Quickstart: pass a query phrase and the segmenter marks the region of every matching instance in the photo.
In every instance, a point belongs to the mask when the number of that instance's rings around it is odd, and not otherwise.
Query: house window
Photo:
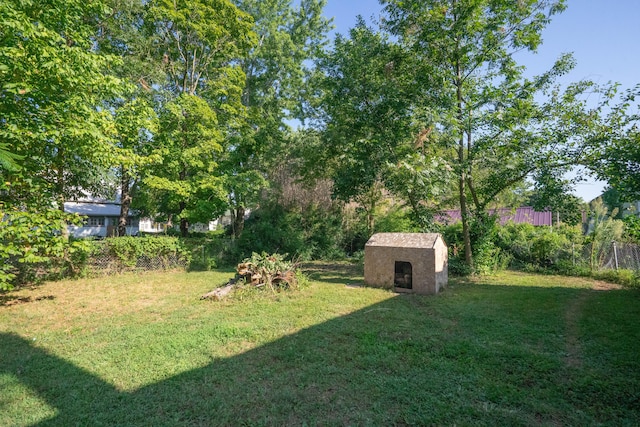
[[[105,222],[105,221],[104,217],[88,217],[86,220],[86,226],[93,227],[104,226]]]
[[[107,225],[109,226],[118,227],[119,225],[119,217],[107,217]],[[128,217],[126,221],[126,226],[129,227],[133,226],[137,226],[137,219],[131,218],[133,217]]]

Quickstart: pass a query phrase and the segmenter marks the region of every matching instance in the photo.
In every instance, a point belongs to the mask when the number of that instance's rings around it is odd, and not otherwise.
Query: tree
[[[217,165],[223,150],[223,137],[215,113],[203,98],[185,93],[165,105],[159,116],[158,154],[162,161],[150,166],[143,180],[146,196],[147,213],[168,215],[167,220],[177,219],[180,224],[181,235],[187,236],[189,224],[195,222],[207,222],[223,213],[227,198],[222,179],[218,174]]]
[[[438,141],[449,153],[448,160],[456,176],[458,202],[462,215],[465,262],[472,267],[474,239],[481,240],[488,206],[502,193],[542,168],[553,169],[578,162],[582,153],[582,142],[590,136],[599,120],[601,105],[587,109],[583,94],[599,89],[589,82],[579,82],[561,90],[553,85],[554,79],[572,69],[573,61],[570,56],[562,56],[548,72],[533,78],[524,78],[524,67],[518,66],[514,54],[522,50],[535,51],[542,41],[541,32],[553,15],[562,11],[565,6],[563,0],[526,0],[515,2],[508,0],[387,0],[385,27],[395,35],[416,60],[412,77],[416,89],[415,97],[435,129],[440,129],[444,136]],[[470,230],[473,224],[480,226],[477,232]]]
[[[427,142],[438,134],[415,114],[411,85],[410,72],[411,62],[400,46],[370,28],[360,19],[347,38],[337,35],[333,49],[318,61],[318,69],[322,74],[319,86],[323,95],[317,110],[319,123],[323,134],[322,143],[309,159],[315,166],[322,163],[327,175],[334,181],[333,192],[335,197],[344,201],[356,201],[366,210],[369,233],[373,232],[375,212],[384,190],[392,192],[408,202],[418,222],[424,224],[419,218],[424,214],[425,200],[433,198],[439,188],[436,184],[443,177],[437,157],[432,156]]]
[[[552,222],[562,221],[564,223],[570,225],[577,225],[581,223],[583,214],[586,210],[586,204],[578,197],[572,194],[572,180],[564,178],[565,174],[564,168],[558,168],[555,170],[548,170],[544,168],[537,170],[534,174],[534,181],[533,190],[530,195],[528,203],[539,211],[551,211],[553,215]]]
[[[103,100],[113,96],[120,89],[120,82],[107,71],[115,59],[96,53],[92,48],[93,20],[106,11],[102,2],[85,2],[78,0],[51,0],[44,2],[10,0],[0,3],[0,20],[3,24],[0,34],[0,77],[2,84],[0,96],[0,146],[16,158],[22,158],[21,169],[10,173],[5,169],[5,181],[10,181],[12,185],[3,195],[4,202],[24,206],[38,206],[45,209],[55,202],[62,211],[64,200],[82,195],[86,191],[100,192],[102,178],[112,159],[108,132],[110,120],[109,114],[98,108]]]
[[[0,162],[0,289],[8,288],[16,281],[16,272],[23,272],[29,264],[49,261],[56,258],[68,261],[80,244],[66,240],[67,222],[77,222],[78,216],[63,213],[65,199],[83,195],[85,191],[100,191],[103,177],[112,161],[113,153],[110,136],[111,115],[99,108],[105,100],[117,95],[121,87],[119,80],[108,72],[116,59],[97,53],[93,48],[94,20],[107,11],[101,1],[61,0],[7,0],[0,3]]]
[[[124,80],[136,86],[140,90],[127,92],[124,98],[140,97],[146,94],[152,94],[157,87],[165,82],[166,76],[164,71],[163,55],[159,53],[157,47],[158,39],[156,33],[146,30],[153,26],[149,22],[151,18],[149,12],[150,2],[143,0],[105,0],[109,8],[109,12],[97,19],[95,33],[96,46],[99,52],[116,56],[121,60],[114,68],[114,73]]]
[[[123,81],[129,83],[127,91],[123,92],[119,98],[110,101],[105,108],[113,113],[115,128],[114,140],[117,156],[114,175],[120,198],[120,213],[118,221],[117,232],[120,237],[126,234],[126,225],[135,191],[140,180],[145,166],[152,160],[150,145],[157,130],[157,118],[154,109],[154,96],[159,84],[165,81],[162,59],[153,56],[155,38],[144,31],[147,18],[147,2],[140,0],[107,0],[110,9],[109,13],[97,20],[96,45],[99,52],[119,57],[121,61],[113,70]]]
[[[304,105],[309,94],[307,79],[309,72],[307,63],[318,55],[326,40],[326,34],[330,27],[329,22],[321,15],[325,0],[302,0],[296,8],[291,0],[236,0],[236,5],[254,18],[255,24],[254,29],[258,37],[258,43],[238,62],[246,78],[241,100],[247,112],[232,136],[227,154],[222,166],[226,174],[226,183],[233,218],[233,234],[238,238],[243,232],[245,211],[248,206],[255,205],[262,190],[268,185],[269,170],[277,166],[279,159],[272,154],[281,149],[277,147],[290,141],[288,119],[304,120]]]
[[[633,105],[640,90],[640,86],[626,92],[618,104],[613,107],[607,117],[606,123],[599,138],[593,138],[591,156],[587,163],[597,177],[608,182],[618,192],[621,199],[630,202],[640,199],[640,129],[638,129],[638,122],[640,115],[636,112],[629,112],[629,108]]]
[[[230,77],[237,78],[232,62],[244,56],[248,48],[255,43],[255,34],[252,30],[253,20],[251,16],[241,11],[229,0],[153,0],[148,3],[145,24],[146,35],[152,38],[155,58],[161,58],[168,79],[162,83],[167,91],[176,96],[183,93],[202,96],[220,89],[222,84],[228,84]]]
[[[143,28],[148,37],[153,41],[150,54],[162,63],[166,78],[160,82],[160,128],[155,140],[160,147],[157,152],[162,159],[161,166],[152,168],[142,182],[150,194],[146,202],[159,203],[159,206],[146,206],[147,211],[158,213],[158,208],[170,218],[177,217],[180,222],[181,234],[187,235],[189,221],[209,221],[220,214],[220,196],[223,188],[218,167],[227,134],[235,128],[236,117],[244,114],[240,98],[244,84],[244,74],[237,64],[256,40],[251,16],[241,11],[228,0],[181,0],[177,1],[155,0],[148,3]]]
[[[159,160],[159,152],[153,149],[152,142],[153,135],[157,134],[158,126],[156,113],[144,98],[133,98],[117,107],[114,113],[115,136],[118,159],[116,170],[116,174],[119,179],[120,207],[120,212],[117,229],[118,236],[125,236],[128,217],[133,200],[134,193],[143,175],[145,167]]]

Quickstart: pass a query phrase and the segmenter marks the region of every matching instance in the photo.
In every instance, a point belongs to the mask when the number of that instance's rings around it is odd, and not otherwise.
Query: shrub
[[[576,226],[562,226],[553,228],[547,227],[536,227],[530,224],[519,224],[509,223],[498,230],[496,243],[504,253],[508,253],[511,258],[511,267],[532,269],[537,271],[548,269],[556,271],[561,270],[567,270],[568,265],[573,263],[575,255],[580,253],[582,248],[582,238],[580,229]]]
[[[137,237],[125,236],[105,239],[103,245],[106,252],[118,258],[125,266],[134,267],[141,258],[152,259],[158,259],[165,262],[168,257],[177,257],[188,261],[191,259],[191,255],[180,240],[175,237],[160,236],[152,237]]]
[[[626,269],[622,269],[618,270],[607,270],[595,271],[591,273],[591,277],[601,280],[619,284],[625,287],[632,288],[640,288],[640,272]]]
[[[378,217],[375,224],[375,232],[420,232],[419,228],[413,221],[408,210],[399,206],[392,206]]]
[[[238,258],[233,257],[229,252],[233,252],[233,242],[231,238],[219,232],[208,232],[205,237],[199,238],[188,237],[180,239],[182,243],[189,252],[191,257],[189,265],[189,270],[194,271],[208,271],[223,266],[231,266],[237,263]]]
[[[640,244],[640,216],[634,215],[629,215],[623,219],[624,227],[624,238],[631,243]]]
[[[60,231],[67,223],[76,224],[81,223],[81,219],[78,215],[65,213],[53,209],[40,212],[26,212],[18,210],[0,210],[0,290],[10,290],[16,285],[43,279],[78,274],[82,269],[82,264],[86,259],[89,248],[85,242],[66,238]]]
[[[343,258],[345,254],[344,245],[344,235],[342,217],[334,209],[326,210],[318,206],[310,206],[303,212],[299,209],[294,208],[288,209],[275,205],[266,205],[255,211],[246,222],[243,234],[236,242],[233,251],[236,261],[249,256],[253,253],[275,253],[280,252],[293,254],[297,258],[302,260]]]

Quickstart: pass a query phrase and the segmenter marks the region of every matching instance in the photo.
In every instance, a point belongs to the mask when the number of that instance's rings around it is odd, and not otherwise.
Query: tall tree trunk
[[[121,182],[121,202],[120,213],[118,221],[118,225],[117,236],[126,236],[126,231],[127,221],[130,209],[131,201],[132,203],[130,180],[130,175],[127,169],[123,165],[122,169]]]
[[[460,169],[459,174],[459,198],[462,224],[463,226],[463,235],[465,258],[465,263],[473,270],[473,258],[470,233],[469,220],[469,212],[467,204],[466,185],[467,175],[468,169],[466,164],[468,156],[465,156],[464,129],[463,125],[464,119],[464,113],[463,109],[464,101],[462,90],[463,80],[461,63],[456,60],[456,67],[457,77],[456,79],[458,124],[460,134],[458,144],[458,161]]]
[[[244,229],[244,225],[245,207],[243,206],[237,206],[233,213],[233,228],[234,238],[238,238],[241,236]]]
[[[186,218],[180,217],[180,231],[182,237],[188,237],[188,230],[189,224]],[[185,167],[184,163],[182,169],[179,174],[179,181],[186,181],[187,174],[186,165]],[[179,213],[181,216],[186,206],[186,202],[182,200],[179,204]],[[185,145],[186,147],[186,142]]]
[[[180,221],[180,228],[181,236],[184,237],[188,237],[188,230],[189,224],[187,219],[183,218],[181,218]]]
[[[187,219],[182,217],[180,219],[180,232],[182,237],[188,237],[188,231],[189,223]],[[184,202],[180,202],[179,206],[180,214],[183,212],[186,207],[186,203]]]
[[[65,211],[64,203],[65,201],[64,191],[65,187],[64,166],[58,165],[56,170],[57,180],[56,184],[57,198],[58,209],[64,213]],[[69,231],[67,222],[63,219],[61,222],[61,235],[64,241],[69,241]],[[62,156],[64,151],[61,147],[58,156]]]
[[[459,196],[461,213],[461,217],[463,229],[463,235],[465,258],[466,264],[471,268],[473,268],[473,259],[471,243],[469,221],[469,213],[467,203],[465,182],[464,171],[459,180]]]
[[[69,234],[68,223],[63,219],[61,222],[61,235],[64,241],[68,241],[69,239]],[[64,201],[65,201],[63,195],[59,195],[57,200],[58,204],[58,208],[61,212],[65,213]]]

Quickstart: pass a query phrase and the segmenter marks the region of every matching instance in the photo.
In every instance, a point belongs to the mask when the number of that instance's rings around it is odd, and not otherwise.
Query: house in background
[[[100,238],[116,236],[120,212],[120,203],[108,201],[85,201],[65,202],[65,212],[74,213],[86,217],[82,226],[69,225],[69,234],[77,238],[88,237],[98,237]],[[134,210],[130,210],[126,230],[126,235],[131,236],[137,236],[140,232],[147,233],[166,233],[168,227],[167,223],[161,222],[157,222],[150,218],[139,218],[138,213]],[[206,223],[202,223],[190,224],[189,231],[200,233],[216,230],[220,224],[227,221],[224,216],[222,218]]]
[[[551,211],[542,211],[544,212],[535,211],[533,207],[520,207],[515,209],[507,208],[493,209],[488,212],[492,215],[497,214],[499,217],[499,223],[502,225],[512,222],[517,224],[522,223],[528,223],[537,226],[552,226],[553,216]],[[447,210],[436,216],[436,221],[446,224],[453,224],[461,221],[461,214],[460,210]]]
[[[120,211],[120,204],[113,202],[77,201],[75,202],[64,202],[65,212],[77,214],[86,217],[82,226],[69,225],[69,233],[75,237],[108,237],[117,235],[117,230]],[[137,235],[139,231],[139,221],[135,211],[130,211],[127,221],[126,235]]]
[[[167,229],[167,223],[163,222],[157,222],[150,218],[139,218],[139,230],[140,232],[156,234],[157,233],[165,233]]]

